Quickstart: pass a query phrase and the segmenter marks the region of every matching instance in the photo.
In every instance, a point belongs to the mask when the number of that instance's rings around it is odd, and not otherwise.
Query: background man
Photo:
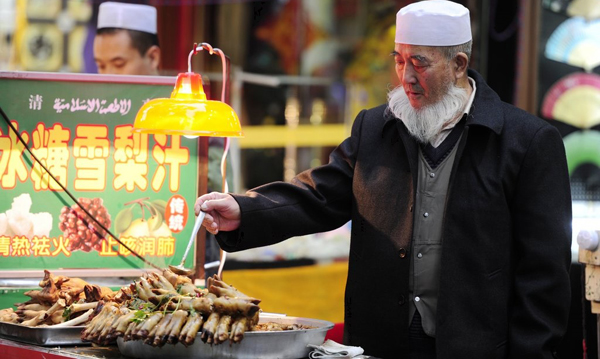
[[[441,0],[420,1],[402,8],[397,14],[395,47],[392,53],[400,86],[389,93],[388,104],[361,112],[354,122],[351,136],[332,152],[329,164],[303,172],[290,183],[270,183],[242,195],[213,193],[198,197],[195,210],[208,212],[203,225],[216,236],[223,250],[234,251],[276,243],[293,236],[330,230],[352,220],[349,269],[345,295],[344,343],[363,347],[366,354],[384,358],[551,358],[566,328],[570,301],[569,276],[571,232],[571,199],[564,147],[558,131],[544,121],[501,101],[479,74],[468,68],[472,40],[468,10],[455,2]]]
[[[94,43],[94,58],[100,74],[156,75],[158,74],[161,57],[157,33],[157,10],[152,6],[146,5],[110,2],[104,2],[99,7],[97,31]]]

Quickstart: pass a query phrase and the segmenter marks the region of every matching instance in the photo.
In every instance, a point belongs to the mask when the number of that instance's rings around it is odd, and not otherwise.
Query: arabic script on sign
[[[124,115],[128,114],[131,108],[131,99],[114,99],[111,103],[109,100],[96,98],[88,99],[73,98],[69,101],[62,98],[55,98],[53,108],[57,113],[61,113],[64,111],[76,112],[81,111],[86,111],[90,113],[108,114],[117,113]]]

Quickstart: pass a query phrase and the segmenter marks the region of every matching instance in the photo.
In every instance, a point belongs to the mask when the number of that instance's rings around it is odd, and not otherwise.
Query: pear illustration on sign
[[[115,218],[115,231],[120,238],[141,238],[150,237],[155,238],[166,237],[170,237],[172,233],[164,220],[167,202],[161,199],[148,200],[150,198],[142,198],[124,204],[126,207],[119,212]],[[141,211],[141,216],[134,218],[138,212],[135,210],[138,205]]]

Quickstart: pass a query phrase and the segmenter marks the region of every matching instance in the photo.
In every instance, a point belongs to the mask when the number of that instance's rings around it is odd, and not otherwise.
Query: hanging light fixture
[[[225,103],[225,92],[227,81],[227,66],[224,53],[219,48],[213,48],[210,44],[202,43],[198,45],[194,44],[194,48],[188,55],[188,72],[179,74],[174,88],[170,98],[161,98],[150,100],[140,108],[136,116],[132,131],[145,133],[177,135],[223,137],[243,137],[239,118],[233,109]],[[206,50],[211,54],[219,54],[222,60],[223,80],[221,101],[207,100],[203,88],[201,76],[191,71],[191,57],[202,50]]]
[[[228,188],[226,177],[226,158],[228,151],[231,137],[243,137],[239,118],[233,109],[225,103],[225,96],[227,85],[227,63],[223,51],[206,43],[196,44],[188,56],[188,72],[179,74],[170,98],[161,98],[150,100],[140,108],[135,119],[132,132],[174,135],[224,137],[224,149],[221,161],[222,191],[228,193]],[[217,54],[221,57],[223,76],[221,101],[208,100],[204,92],[201,76],[191,71],[191,57],[202,50],[207,50],[211,55]],[[218,274],[222,271],[226,256],[226,251],[221,251]],[[196,268],[197,276],[202,271],[201,267]],[[195,238],[191,236],[190,243]]]

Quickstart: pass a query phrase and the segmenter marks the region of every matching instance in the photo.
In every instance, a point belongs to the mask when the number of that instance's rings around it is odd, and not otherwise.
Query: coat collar
[[[468,75],[474,79],[477,87],[474,101],[468,116],[466,126],[480,126],[488,128],[497,134],[501,133],[504,123],[503,112],[501,108],[501,102],[499,97],[485,82],[482,76],[474,70],[468,69]],[[392,114],[387,106],[384,113],[384,122],[383,131],[385,132],[388,126],[401,121]]]

